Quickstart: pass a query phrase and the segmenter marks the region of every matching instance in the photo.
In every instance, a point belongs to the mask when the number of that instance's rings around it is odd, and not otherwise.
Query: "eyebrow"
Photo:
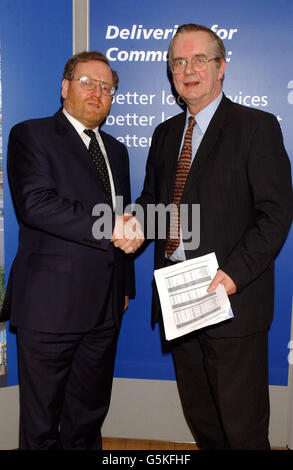
[[[207,57],[207,55],[203,53],[199,53],[201,54],[196,54],[191,57],[191,59],[195,58],[196,57]],[[184,59],[188,59],[187,58],[183,56],[178,56],[180,57],[176,57],[172,60]]]

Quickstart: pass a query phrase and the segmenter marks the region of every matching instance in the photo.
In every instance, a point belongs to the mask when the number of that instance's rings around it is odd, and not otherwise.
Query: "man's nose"
[[[100,98],[102,94],[102,91],[100,83],[97,83],[96,87],[92,90],[92,95],[95,96],[99,97]]]
[[[187,75],[189,75],[195,72],[195,71],[191,62],[192,61],[187,61],[184,73]]]

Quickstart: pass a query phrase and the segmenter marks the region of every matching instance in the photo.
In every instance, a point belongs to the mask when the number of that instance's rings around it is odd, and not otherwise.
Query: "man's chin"
[[[106,119],[107,115],[107,114],[99,112],[100,113],[92,113],[89,115],[88,115],[86,120],[88,123],[88,128],[92,128],[93,129],[97,127]],[[89,127],[90,126],[92,127]]]

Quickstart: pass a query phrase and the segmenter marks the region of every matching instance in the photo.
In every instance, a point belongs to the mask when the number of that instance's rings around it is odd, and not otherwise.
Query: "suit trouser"
[[[101,427],[109,407],[117,342],[118,332],[113,322],[111,309],[109,307],[107,317],[92,330],[83,334],[55,334],[38,332],[19,328],[17,332],[18,341],[20,388],[20,449],[100,449],[102,444],[101,433]]]
[[[190,334],[171,342],[172,353],[175,365],[178,387],[186,417],[202,449],[270,449],[268,438],[269,414],[269,406],[267,360],[267,331],[240,338],[215,338],[210,336],[204,330]]]

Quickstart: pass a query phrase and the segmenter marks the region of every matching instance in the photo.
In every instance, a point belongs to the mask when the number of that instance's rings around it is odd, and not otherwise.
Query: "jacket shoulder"
[[[169,127],[177,126],[179,124],[183,122],[185,122],[186,116],[186,112],[184,111],[172,117],[167,119],[158,125],[155,130],[158,129],[163,129]]]
[[[276,116],[269,112],[252,107],[247,106],[231,101],[228,97],[224,97],[223,103],[227,110],[233,118],[238,119],[257,121],[271,121],[269,122],[275,121],[276,123],[277,119]]]
[[[51,117],[47,117],[24,120],[14,125],[11,129],[10,133],[11,135],[16,134],[23,131],[27,131],[32,133],[36,132],[40,132],[41,129],[45,129],[54,125],[54,120],[52,115]]]
[[[164,135],[166,133],[171,131],[172,133],[172,129],[178,129],[178,127],[184,127],[184,125],[186,117],[186,112],[182,112],[170,118],[169,118],[158,125],[155,129],[153,134],[153,138],[160,135]]]

